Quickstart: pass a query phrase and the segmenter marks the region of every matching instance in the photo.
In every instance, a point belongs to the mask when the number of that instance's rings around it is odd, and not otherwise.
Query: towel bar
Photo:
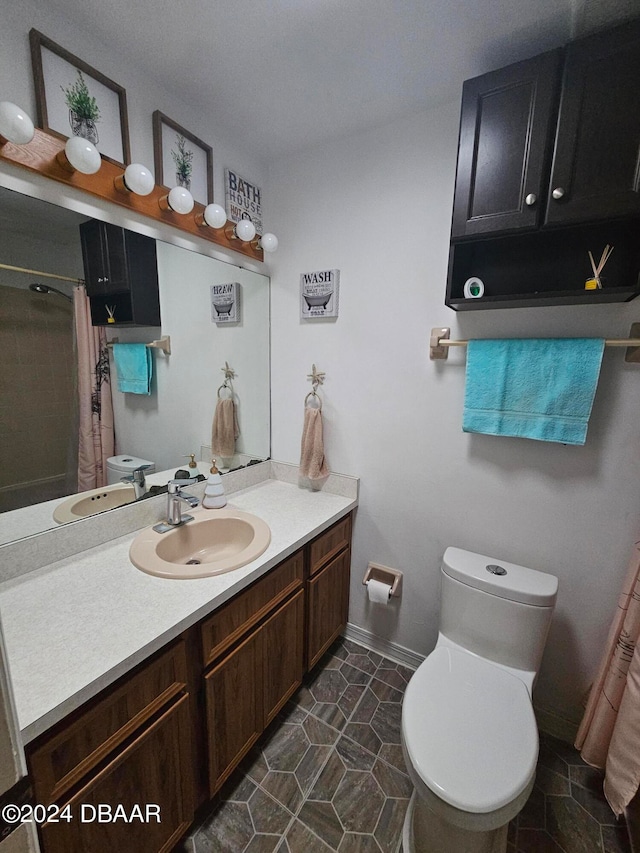
[[[162,350],[167,355],[171,355],[171,343],[170,336],[163,336],[161,339],[144,344],[149,348],[157,348]],[[119,339],[117,337],[107,342],[107,347],[112,347],[115,343],[119,343]]]
[[[450,327],[435,327],[431,329],[430,340],[430,360],[447,360],[449,347],[458,346],[465,346],[470,342],[466,340],[450,340]],[[630,363],[640,363],[640,323],[633,323],[630,332],[631,337],[624,339],[605,339],[605,345],[615,347],[627,347],[628,351],[625,356],[625,360]]]

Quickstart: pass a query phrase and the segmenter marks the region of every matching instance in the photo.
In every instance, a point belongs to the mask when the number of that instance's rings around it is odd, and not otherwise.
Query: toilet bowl
[[[435,649],[418,668],[408,684],[403,702],[402,745],[406,766],[415,789],[405,822],[403,844],[405,853],[503,853],[506,849],[508,824],[523,807],[533,787],[538,751],[538,734],[531,699],[531,693],[544,648],[557,592],[557,579],[550,575],[459,549],[448,548],[442,562],[441,628]]]

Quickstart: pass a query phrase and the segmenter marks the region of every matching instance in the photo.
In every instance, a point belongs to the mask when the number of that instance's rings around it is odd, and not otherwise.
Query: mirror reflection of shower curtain
[[[73,477],[69,478],[70,448],[78,443],[72,415],[75,362],[73,351],[73,317],[70,303],[56,295],[50,296],[32,292],[28,287],[15,286],[3,277],[0,286],[0,364],[2,368],[2,414],[0,418],[0,513],[62,497],[76,490],[76,463],[72,469]]]
[[[91,326],[90,304],[83,285],[74,287],[74,306],[78,368],[77,372],[78,394],[78,491],[83,491],[107,485],[106,463],[109,457],[114,455],[114,430],[108,350],[106,344],[106,333],[104,328]]]

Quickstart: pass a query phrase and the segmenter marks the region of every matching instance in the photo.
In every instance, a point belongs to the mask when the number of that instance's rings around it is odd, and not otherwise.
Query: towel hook
[[[324,383],[326,373],[317,371],[315,364],[312,364],[312,373],[307,375],[307,378],[312,382],[312,390],[305,397],[304,403],[305,408],[310,397],[315,397],[318,402],[318,408],[322,410],[322,400],[317,392],[317,388]]]
[[[220,398],[220,391],[223,389],[227,389],[233,398],[233,393],[232,381],[236,375],[234,370],[229,366],[227,361],[225,361],[225,366],[221,370],[225,373],[225,378],[223,384],[218,388],[217,393],[218,398]]]

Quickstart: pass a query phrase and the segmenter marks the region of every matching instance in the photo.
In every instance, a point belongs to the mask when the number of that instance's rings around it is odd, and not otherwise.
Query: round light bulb
[[[222,206],[218,204],[213,203],[206,206],[203,213],[204,219],[207,225],[212,228],[217,229],[224,227],[227,220],[226,212]]]
[[[15,144],[27,144],[33,139],[35,131],[33,123],[30,117],[19,106],[7,101],[2,101],[0,104],[0,139],[11,142]]]
[[[194,200],[192,195],[188,190],[183,187],[175,186],[170,191],[168,195],[168,203],[170,208],[175,212],[181,214],[188,214],[193,210],[194,204]]]
[[[267,232],[262,235],[260,239],[259,244],[263,251],[268,253],[275,252],[278,247],[278,240],[276,236],[272,233]]]
[[[155,179],[151,172],[143,164],[133,163],[126,167],[124,174],[124,182],[127,189],[132,192],[138,195],[145,196],[151,193],[155,186]]]
[[[237,236],[241,241],[246,242],[250,241],[255,237],[256,231],[254,224],[249,219],[241,219],[235,226],[235,231]]]
[[[72,136],[67,141],[65,145],[65,154],[68,161],[74,170],[78,171],[84,174],[94,174],[99,170],[102,162],[99,152],[93,144],[87,140],[80,137]]]

